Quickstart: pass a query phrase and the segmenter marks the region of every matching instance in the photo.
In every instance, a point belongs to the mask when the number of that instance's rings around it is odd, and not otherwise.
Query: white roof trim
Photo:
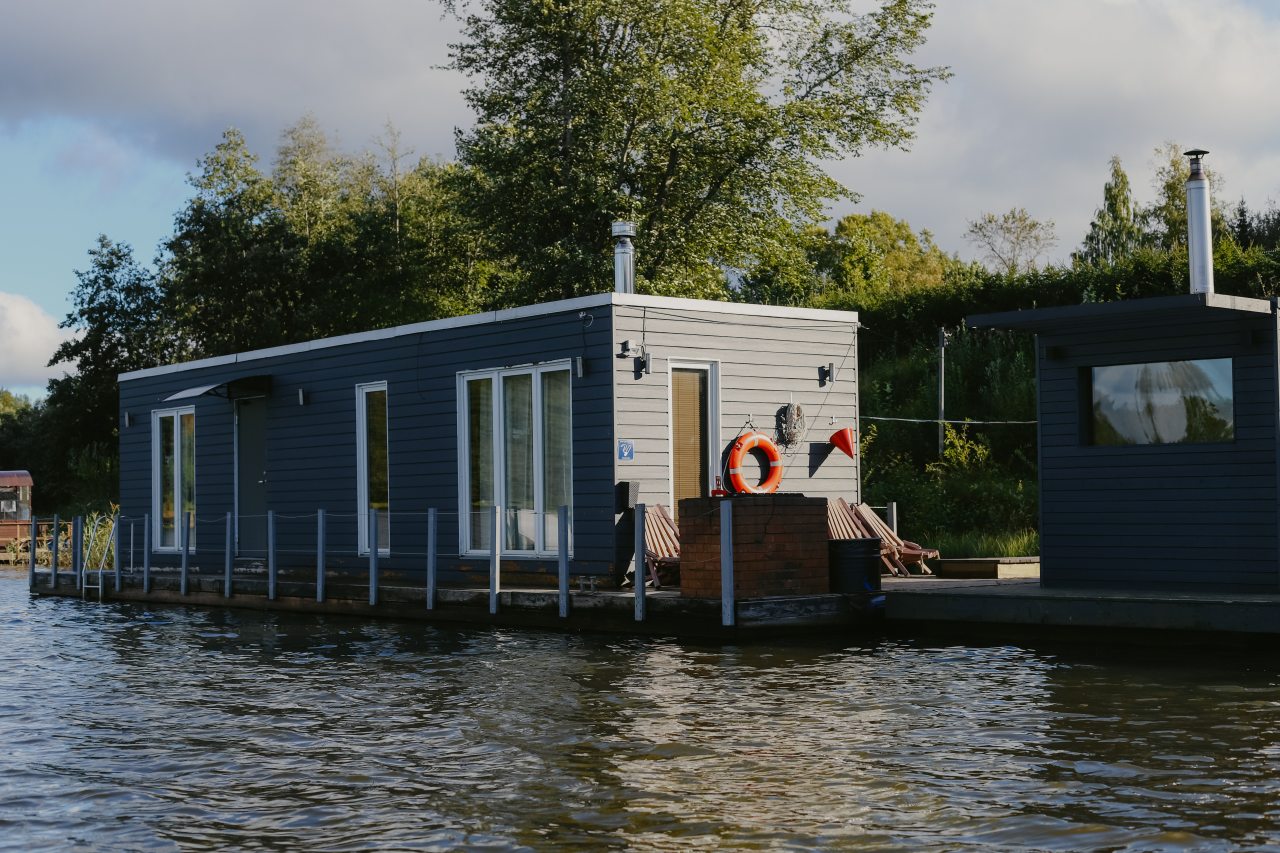
[[[663,308],[674,310],[813,320],[858,324],[857,312],[810,309],[608,292],[552,302],[404,325],[287,345],[126,372],[118,375],[118,382],[218,366],[244,363],[260,359],[300,353],[333,347],[393,338],[400,336],[523,319],[610,305]]]

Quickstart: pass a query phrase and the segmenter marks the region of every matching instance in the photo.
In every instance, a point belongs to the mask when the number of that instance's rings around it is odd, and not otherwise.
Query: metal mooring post
[[[227,512],[225,517],[224,546],[224,598],[230,598],[232,593],[233,554],[234,550],[233,517],[232,512]]]
[[[634,619],[638,622],[644,622],[646,614],[646,581],[645,560],[646,552],[645,529],[645,520],[646,506],[642,503],[636,503],[634,511],[634,572],[633,576],[634,596]]]
[[[324,508],[319,508],[317,512],[316,577],[316,599],[317,603],[323,603],[325,598],[326,552],[326,517]]]
[[[375,606],[378,602],[379,567],[378,556],[379,545],[378,538],[378,512],[376,508],[369,511],[369,533],[368,537],[369,551],[369,606]]]
[[[180,595],[187,596],[189,587],[189,555],[191,512],[184,512],[182,516],[183,522],[181,537],[181,546],[182,550],[181,559],[180,588]]]
[[[438,513],[435,507],[428,508],[427,525],[427,573],[426,606],[429,611],[435,609],[437,587],[438,519]]]
[[[558,512],[558,552],[559,556],[558,571],[559,618],[568,618],[569,607],[569,506],[560,506]]]
[[[71,568],[73,576],[75,588],[79,589],[82,585],[83,559],[83,516],[73,516],[71,536],[72,560]]]
[[[267,510],[267,519],[268,583],[268,600],[272,601],[276,600],[277,586],[276,537],[275,515],[273,510]]]
[[[143,571],[143,588],[144,594],[149,594],[151,587],[151,579],[150,575],[151,561],[151,533],[150,514],[144,514]]]
[[[122,589],[122,584],[120,550],[119,513],[112,517],[112,553],[114,580],[114,591],[119,593]],[[101,588],[99,591],[101,596]]]
[[[60,529],[60,520],[58,515],[54,514],[52,522],[51,537],[51,589],[57,589],[58,585],[58,569]]]
[[[35,585],[37,558],[38,528],[38,519],[34,514],[31,519],[30,536],[29,575],[29,589],[34,589]]]
[[[724,498],[720,505],[721,539],[721,576],[722,598],[722,626],[735,626],[734,573],[732,515],[732,498]]]
[[[491,550],[490,573],[489,606],[491,616],[498,612],[498,603],[500,590],[501,526],[500,522],[501,506],[496,505],[492,508],[491,529]]]

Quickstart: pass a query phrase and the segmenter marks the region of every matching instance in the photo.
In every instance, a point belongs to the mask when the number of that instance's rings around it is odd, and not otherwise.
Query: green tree
[[[610,220],[626,217],[639,223],[637,278],[642,290],[717,298],[727,297],[726,270],[751,271],[763,263],[796,256],[796,243],[821,213],[824,202],[846,192],[821,169],[818,161],[910,142],[916,117],[932,84],[947,77],[945,69],[916,67],[908,58],[922,44],[931,13],[924,0],[887,0],[871,13],[856,14],[847,0],[758,0],[658,0],[652,3],[594,0],[530,3],[525,0],[458,0],[464,14],[462,43],[454,46],[453,65],[473,81],[466,95],[478,118],[474,128],[458,135],[459,156],[468,170],[466,213],[484,225],[500,258],[516,258],[525,278],[514,299],[538,300],[598,291],[609,286]]]
[[[309,338],[312,329],[296,321],[300,305],[306,304],[305,293],[299,286],[299,242],[279,202],[271,180],[257,169],[257,157],[249,151],[241,133],[228,129],[215,151],[200,161],[200,171],[188,179],[196,193],[175,221],[175,233],[166,246],[170,256],[164,270],[170,315],[181,337],[190,342],[196,355],[211,356]]]
[[[16,395],[7,389],[0,387],[0,418],[14,415],[31,407],[31,400],[25,395]]]
[[[1113,156],[1110,161],[1110,176],[1103,189],[1103,204],[1097,211],[1081,247],[1072,257],[1076,262],[1090,265],[1109,264],[1136,251],[1142,245],[1142,230],[1138,222],[1138,211],[1132,196],[1129,180],[1118,157]]]
[[[1140,218],[1150,243],[1164,251],[1187,246],[1186,182],[1190,175],[1190,164],[1181,147],[1172,141],[1168,141],[1154,149],[1155,167],[1153,185],[1156,195],[1155,201],[1142,211]],[[1221,199],[1222,179],[1218,172],[1206,166],[1204,170],[1210,184],[1211,210],[1211,230],[1215,241],[1226,235],[1226,215]]]
[[[1010,276],[1035,271],[1040,259],[1057,241],[1053,220],[1036,220],[1023,208],[1014,208],[1003,214],[985,213],[977,219],[968,223],[966,238],[982,251],[984,259],[1003,275]]]

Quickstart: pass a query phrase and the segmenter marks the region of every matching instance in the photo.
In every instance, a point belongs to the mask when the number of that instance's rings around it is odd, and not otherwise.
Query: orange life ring
[[[738,437],[729,452],[727,460],[729,482],[737,493],[756,494],[766,494],[776,492],[783,477],[783,465],[778,447],[768,436],[760,432],[752,432]],[[753,486],[746,482],[743,476],[742,464],[747,454],[755,448],[763,452],[770,464],[770,473],[760,484]]]

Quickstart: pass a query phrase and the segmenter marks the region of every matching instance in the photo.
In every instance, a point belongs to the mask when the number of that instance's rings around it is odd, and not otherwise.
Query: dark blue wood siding
[[[1127,319],[1123,325],[1101,319],[1095,328],[1040,336],[1041,580],[1048,586],[1275,592],[1280,585],[1277,513],[1277,380],[1276,321],[1273,315],[1204,311],[1175,323]],[[1085,433],[1089,368],[1100,365],[1201,359],[1233,358],[1236,440],[1228,443],[1114,447],[1090,446]]]
[[[314,565],[315,511],[323,506],[329,516],[330,566],[364,566],[356,554],[356,384],[387,381],[392,557],[382,562],[388,571],[425,571],[426,510],[438,508],[442,554],[442,580],[460,580],[466,571],[487,578],[487,564],[458,558],[458,461],[456,375],[461,371],[514,366],[585,357],[586,375],[572,378],[574,495],[575,507],[574,572],[606,574],[614,563],[610,312],[606,304],[582,318],[577,307],[553,313],[405,333],[373,340],[357,340],[281,354],[249,354],[233,360],[122,380],[120,387],[121,413],[129,412],[133,425],[120,432],[122,512],[138,518],[151,507],[151,411],[191,402],[196,407],[197,552],[202,562],[220,567],[225,513],[232,510],[234,497],[233,404],[223,397],[206,396],[171,404],[160,401],[183,389],[250,376],[271,375],[267,436],[268,504],[277,515],[278,549],[281,565]],[[555,574],[555,561],[519,559],[510,562],[511,571]],[[298,405],[298,389],[305,393],[305,405]]]

